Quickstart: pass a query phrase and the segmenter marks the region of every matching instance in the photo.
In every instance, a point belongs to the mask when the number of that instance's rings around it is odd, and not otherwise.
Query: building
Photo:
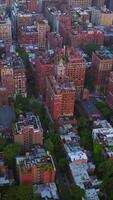
[[[38,144],[42,145],[43,143],[43,131],[38,115],[37,117],[32,114],[33,113],[28,113],[27,112],[26,117],[20,117],[19,121],[16,123],[16,127],[14,133],[14,142],[20,144],[18,145],[22,145],[21,146],[24,151],[28,151],[32,146],[34,144]]]
[[[51,49],[62,48],[63,42],[63,37],[59,34],[55,32],[50,32],[48,35],[48,47]]]
[[[18,57],[13,63],[13,71],[14,87],[14,94],[17,95],[18,95],[18,94],[23,96],[27,96],[26,80],[26,74],[25,67],[21,59]]]
[[[89,120],[92,121],[98,119],[102,118],[101,117],[101,114],[100,113],[93,102],[93,100],[92,102],[89,98],[89,100],[85,100],[81,101],[80,105],[82,109],[82,113],[83,111],[86,116],[86,118],[87,116]]]
[[[13,69],[11,65],[2,65],[1,70],[1,84],[3,88],[4,86],[7,90],[8,94],[8,96],[13,96],[14,94],[14,80],[13,75],[14,77],[13,73]]]
[[[92,0],[69,0],[68,5],[69,3],[69,7],[73,8],[74,7],[87,8],[91,6]]]
[[[8,105],[8,93],[6,87],[0,87],[0,107],[7,105]]]
[[[0,187],[7,186],[14,184],[14,179],[13,174],[11,170],[9,170],[8,166],[5,165],[5,162],[3,153],[0,153]]]
[[[89,200],[99,200],[98,194],[96,190],[97,189],[91,188],[93,189],[87,189],[85,193],[85,197],[87,197],[84,199]]]
[[[37,25],[38,37],[38,47],[44,49],[46,47],[47,43],[47,33],[49,33],[50,29],[49,24],[48,26],[48,21],[46,20],[40,20],[42,21],[38,21]]]
[[[26,153],[26,156],[24,156],[16,157],[16,163],[17,171],[20,183],[21,184],[31,185],[34,184],[44,184],[48,183],[55,182],[55,177],[56,171],[54,163],[52,158],[51,155],[47,155],[44,149],[40,147],[38,148],[33,148],[34,150],[29,153]]]
[[[113,72],[111,72],[110,75],[108,84],[107,91],[106,100],[110,107],[113,108]]]
[[[27,7],[30,13],[37,12],[38,6],[38,1],[36,0],[29,0],[25,3],[27,3]]]
[[[56,53],[55,64],[55,68],[56,72],[55,73],[57,78],[63,81],[63,79],[67,79],[69,82],[73,82],[75,87],[75,90],[76,98],[80,98],[82,92],[84,88],[85,75],[86,67],[86,63],[84,59],[81,55],[79,51],[76,48],[76,50],[73,48],[69,48],[64,46],[64,49],[60,50],[58,48],[58,51]]]
[[[75,93],[75,89],[74,84],[69,82],[65,80],[63,83],[56,80],[54,76],[51,76],[47,78],[46,88],[47,86],[46,93],[46,104],[49,111],[53,120],[57,121],[59,117],[63,116],[67,117],[69,116],[73,116],[74,112]]]
[[[56,184],[54,182],[52,183],[45,184],[35,185],[33,186],[34,192],[36,195],[40,195],[42,199],[47,200],[45,199],[49,199],[47,198],[54,200],[58,200],[59,198]]]
[[[11,47],[12,41],[12,30],[11,25],[12,27],[10,19],[5,16],[1,17],[3,16],[0,16],[0,40],[3,40],[5,44],[5,45],[9,50],[10,45]]]
[[[103,45],[104,41],[104,34],[103,32],[99,30],[95,30],[93,27],[91,30],[87,30],[79,31],[72,29],[69,33],[69,37],[71,46],[75,48],[87,47],[86,46],[93,43],[99,45],[99,46]]]
[[[108,9],[105,7],[103,8],[99,9],[101,10],[94,8],[92,10],[92,16],[91,20],[93,24],[98,25],[102,25],[108,27],[112,25],[113,23],[113,12]]]
[[[113,61],[113,55],[111,51],[107,49],[101,49],[103,50],[96,51],[93,53],[92,58],[92,68],[94,76],[93,75],[94,79],[94,84],[96,93],[104,93],[105,95],[107,87],[110,73],[112,71]]]
[[[40,96],[41,95],[43,97],[45,97],[46,89],[46,78],[49,76],[53,75],[54,71],[54,51],[51,50],[46,53],[41,53],[41,56],[37,56],[36,59],[35,70],[35,74],[36,84],[37,90]]]
[[[95,6],[99,8],[104,7],[105,3],[105,0],[92,0],[93,7],[94,6]]]
[[[21,58],[15,55],[14,56],[10,55],[10,57],[6,57],[5,59],[1,60],[0,65],[0,71],[1,83],[2,87],[5,87],[7,91],[9,97],[11,97],[15,95],[19,94],[23,96],[25,96],[27,95],[26,84],[26,74],[25,67],[23,63]]]
[[[38,34],[36,25],[31,25],[33,26],[26,26],[25,28],[23,27],[21,28],[19,34],[18,39],[19,43],[21,46],[30,45],[30,44],[33,45],[38,45]]]

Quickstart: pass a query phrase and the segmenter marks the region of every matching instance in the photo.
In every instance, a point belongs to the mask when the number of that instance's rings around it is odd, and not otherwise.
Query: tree
[[[92,151],[93,142],[92,139],[92,135],[90,129],[86,128],[84,128],[80,130],[80,142],[81,146],[82,146],[87,149]]]
[[[83,128],[85,128],[89,126],[89,122],[86,118],[82,117],[81,117],[78,122],[78,125],[80,129]]]
[[[93,51],[94,53],[97,49],[98,51],[99,46],[97,44],[93,43],[89,44],[85,47],[85,49],[84,50],[86,54],[88,54],[91,58]]]
[[[14,200],[12,199],[17,200],[32,200],[36,199],[34,198],[33,190],[32,186],[27,186],[19,185],[21,186],[16,186],[10,187],[6,193],[5,194],[3,198],[3,200]],[[38,200],[38,197],[37,199]]]
[[[113,198],[113,161],[111,160],[106,160],[102,162],[101,162],[98,167],[98,173],[101,177],[103,180],[102,185],[101,183],[101,188],[102,188],[109,199],[110,200],[112,200]]]
[[[82,199],[85,195],[85,191],[78,186],[77,185],[73,185],[75,186],[72,186],[71,193],[71,199],[82,200]]]
[[[6,139],[0,138],[0,152],[2,152],[7,145],[8,144]]]
[[[48,152],[52,153],[54,149],[54,146],[51,140],[52,139],[47,139],[45,143],[45,147],[47,151],[50,151]]]
[[[19,156],[20,150],[20,146],[17,144],[8,144],[4,149],[4,154],[7,165],[11,168],[14,168],[15,164],[15,159],[18,154]]]
[[[103,155],[102,154],[103,150],[103,146],[102,145],[95,142],[93,144],[93,155],[96,166],[98,167],[100,163],[104,161]]]
[[[67,167],[67,163],[65,159],[66,158],[59,158],[58,163],[58,165],[59,169],[63,172],[65,172]]]

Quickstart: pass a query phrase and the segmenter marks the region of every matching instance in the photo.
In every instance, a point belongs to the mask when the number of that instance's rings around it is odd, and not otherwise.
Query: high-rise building
[[[64,80],[63,82],[58,80],[53,76],[51,76],[47,78],[47,83],[46,88],[47,86],[46,93],[46,104],[52,117],[52,119],[57,121],[60,118],[58,117],[67,116],[73,116],[74,112],[75,93],[75,89],[74,84],[69,82],[68,80]]]
[[[34,147],[33,150],[30,151],[30,153],[26,153],[26,156],[24,156],[16,157],[16,162],[17,172],[20,183],[21,184],[25,184],[29,185],[43,183],[43,184],[48,183],[54,182],[55,181],[55,177],[56,171],[54,163],[52,158],[51,155],[47,155],[47,154],[43,148],[41,147]]]
[[[8,95],[9,96],[13,96],[14,92],[14,83],[13,72],[13,68],[9,65],[10,66],[6,65],[3,65],[1,69],[1,85],[7,89]]]
[[[35,71],[36,85],[39,96],[40,94],[43,97],[45,97],[46,89],[46,78],[51,75],[53,75],[54,71],[54,64],[53,66],[54,60],[54,51],[50,51],[52,50],[48,51],[47,53],[42,53],[41,56],[36,57]]]
[[[48,21],[46,20],[40,20],[42,21],[38,21],[37,25],[38,37],[38,47],[41,48],[45,48],[47,44],[47,34],[50,30],[50,28],[48,24]]]
[[[37,5],[38,1],[36,0],[28,0],[27,2],[27,6],[30,13],[36,12],[37,10]]]
[[[19,118],[21,119],[16,123],[16,129],[14,133],[14,142],[19,144],[25,152],[28,151],[29,151],[33,144],[38,144],[42,145],[43,143],[43,130],[41,125],[40,120],[38,116],[37,117],[30,113],[26,114],[26,117]]]
[[[79,51],[75,50],[74,48],[70,48],[64,47],[64,49],[60,51],[60,49],[56,54],[56,67],[55,65],[56,71],[56,76],[59,76],[60,79],[63,79],[63,75],[69,82],[73,82],[75,86],[76,97],[78,97],[79,98],[84,88],[85,75],[86,67],[86,63],[85,61],[80,54]]]
[[[12,43],[12,30],[11,25],[12,27],[10,19],[4,16],[0,16],[0,40],[3,40],[5,44],[6,48],[7,46],[7,50],[8,50]]]
[[[9,97],[19,94],[23,96],[25,96],[27,95],[26,84],[26,73],[24,65],[21,58],[17,56],[12,57],[7,57],[0,62],[0,69],[1,83],[2,87],[5,87],[7,91]]]
[[[112,72],[113,60],[113,55],[111,51],[106,49],[102,49],[104,50],[95,51],[95,53],[93,53],[92,60],[92,64],[93,68],[92,66],[93,71],[94,83],[96,93],[105,93],[107,88],[108,81],[111,70]]]

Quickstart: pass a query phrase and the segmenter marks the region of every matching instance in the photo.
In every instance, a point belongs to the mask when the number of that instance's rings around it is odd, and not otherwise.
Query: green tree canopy
[[[100,163],[104,161],[104,158],[102,153],[103,151],[103,146],[102,145],[95,142],[93,144],[93,155],[96,166],[98,167]]]
[[[8,144],[6,139],[0,138],[0,152],[2,152],[7,145]]]
[[[65,172],[67,168],[67,163],[65,159],[66,158],[59,158],[58,165],[58,166],[61,171]]]
[[[32,200],[36,199],[34,197],[33,190],[32,186],[27,186],[19,185],[21,186],[16,186],[10,187],[6,193],[5,194],[3,198],[3,200]],[[38,196],[37,199],[38,200]]]
[[[78,186],[77,185],[73,185],[75,186],[72,186],[71,199],[82,200],[82,197],[86,196],[85,195],[85,191]]]
[[[50,152],[51,154],[53,152],[54,148],[53,141],[52,143],[51,139],[47,139],[45,143],[45,146],[46,150]]]
[[[86,128],[84,128],[80,130],[80,141],[81,147],[82,145],[85,149],[92,150],[93,143],[92,139],[92,135],[90,129]]]
[[[81,128],[85,128],[89,127],[89,122],[86,118],[82,117],[81,117],[78,122],[78,125],[81,130]]]
[[[20,146],[17,144],[8,144],[4,149],[4,153],[5,159],[9,167],[13,168],[15,163],[15,159],[18,154],[19,156],[20,150]]]
[[[93,51],[94,53],[97,49],[98,51],[99,46],[97,44],[93,43],[89,44],[85,47],[85,49],[84,50],[86,54],[88,54],[91,58]]]

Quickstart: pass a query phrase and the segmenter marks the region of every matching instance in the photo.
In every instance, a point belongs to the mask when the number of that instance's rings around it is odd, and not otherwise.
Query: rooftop
[[[99,50],[95,51],[96,55],[101,59],[113,59],[113,53],[108,49],[102,49],[104,50]]]
[[[60,83],[60,82],[56,80],[54,76],[52,76],[48,78],[49,81],[52,87],[52,88],[56,94],[59,94],[63,91],[68,91],[68,89],[71,93],[71,91],[74,92],[75,90],[75,88],[74,83],[72,83],[66,80],[62,83]]]
[[[41,196],[41,198],[47,199],[51,199],[55,200],[59,199],[56,185],[55,183],[48,183],[48,184],[34,185],[34,191],[36,194],[40,194]]]
[[[19,167],[20,165],[21,171],[21,173],[25,173],[30,171],[29,170],[32,166],[36,166],[37,168],[46,169],[44,170],[53,169],[53,167],[55,171],[55,168],[51,155],[48,154],[50,153],[46,153],[43,147],[37,146],[37,147],[35,146],[31,151],[30,153],[26,153],[26,155],[24,156],[20,156],[16,157],[16,163]]]
[[[39,117],[38,116],[36,117],[35,115],[31,114],[26,114],[26,117],[20,117],[20,120],[16,123],[16,127],[17,133],[20,133],[21,134],[22,129],[24,129],[26,127],[32,127],[34,131],[38,132],[41,131],[43,132]]]
[[[85,193],[86,195],[86,200],[99,200],[98,194],[97,193],[95,189],[94,188],[92,189],[87,189]]]

